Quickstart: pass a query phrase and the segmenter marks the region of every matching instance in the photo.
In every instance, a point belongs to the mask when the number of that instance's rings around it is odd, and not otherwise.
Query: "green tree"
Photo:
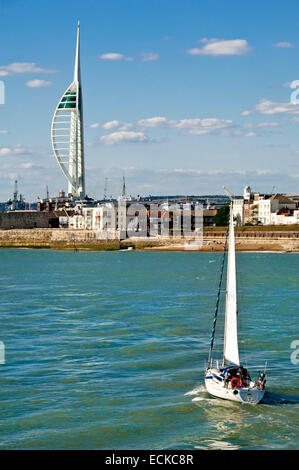
[[[229,221],[230,206],[229,207],[229,204],[223,206],[216,212],[218,213],[214,216],[213,221],[216,225],[217,226],[227,226]]]

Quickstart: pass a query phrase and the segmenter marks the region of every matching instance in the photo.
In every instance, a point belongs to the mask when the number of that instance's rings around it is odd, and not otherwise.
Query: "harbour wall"
[[[31,229],[16,229],[0,230],[0,247],[5,248],[43,248],[69,250],[103,251],[124,249],[131,248],[138,250],[173,251],[208,251],[212,252],[223,251],[225,240],[225,232],[204,232],[203,243],[200,248],[192,241],[187,241],[183,239],[147,238],[141,238],[137,237],[123,240],[115,239],[107,239],[99,238],[98,233],[92,230],[76,229],[78,230],[47,228],[35,228]],[[236,251],[272,251],[299,252],[299,232],[284,232],[236,232]]]
[[[0,230],[23,229],[46,228],[58,226],[58,221],[59,219],[50,212],[41,212],[33,211],[27,210],[29,211],[20,211],[0,212]]]

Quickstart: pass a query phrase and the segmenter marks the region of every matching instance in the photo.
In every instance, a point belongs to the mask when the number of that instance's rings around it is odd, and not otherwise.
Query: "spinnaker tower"
[[[76,52],[74,74],[73,81],[64,93],[57,106],[53,117],[51,133],[52,145],[55,157],[62,171],[68,182],[68,193],[74,197],[81,198],[85,197],[85,180],[84,157],[83,124],[83,113],[80,65],[80,24],[78,21]]]

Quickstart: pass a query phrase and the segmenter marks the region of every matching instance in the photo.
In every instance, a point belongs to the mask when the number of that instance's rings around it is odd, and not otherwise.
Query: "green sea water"
[[[210,397],[203,388],[204,364],[207,357],[217,292],[221,255],[216,253],[83,252],[66,252],[42,250],[15,250],[1,249],[0,254],[1,297],[0,308],[0,340],[5,344],[5,364],[0,365],[0,449],[294,449],[298,448],[299,389],[298,384],[299,356],[291,346],[299,338],[298,319],[299,283],[299,254],[273,253],[238,253],[239,307],[239,337],[241,358],[254,377],[268,360],[267,392],[262,403],[255,406],[220,400]],[[221,349],[223,321],[223,302],[216,330],[216,351]]]

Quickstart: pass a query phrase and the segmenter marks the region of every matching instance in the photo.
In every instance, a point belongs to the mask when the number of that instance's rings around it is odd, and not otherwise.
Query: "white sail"
[[[237,302],[236,279],[235,245],[232,204],[231,202],[230,212],[229,243],[227,269],[226,301],[225,318],[224,347],[224,363],[230,363],[240,366],[239,358],[238,343],[237,320]]]

